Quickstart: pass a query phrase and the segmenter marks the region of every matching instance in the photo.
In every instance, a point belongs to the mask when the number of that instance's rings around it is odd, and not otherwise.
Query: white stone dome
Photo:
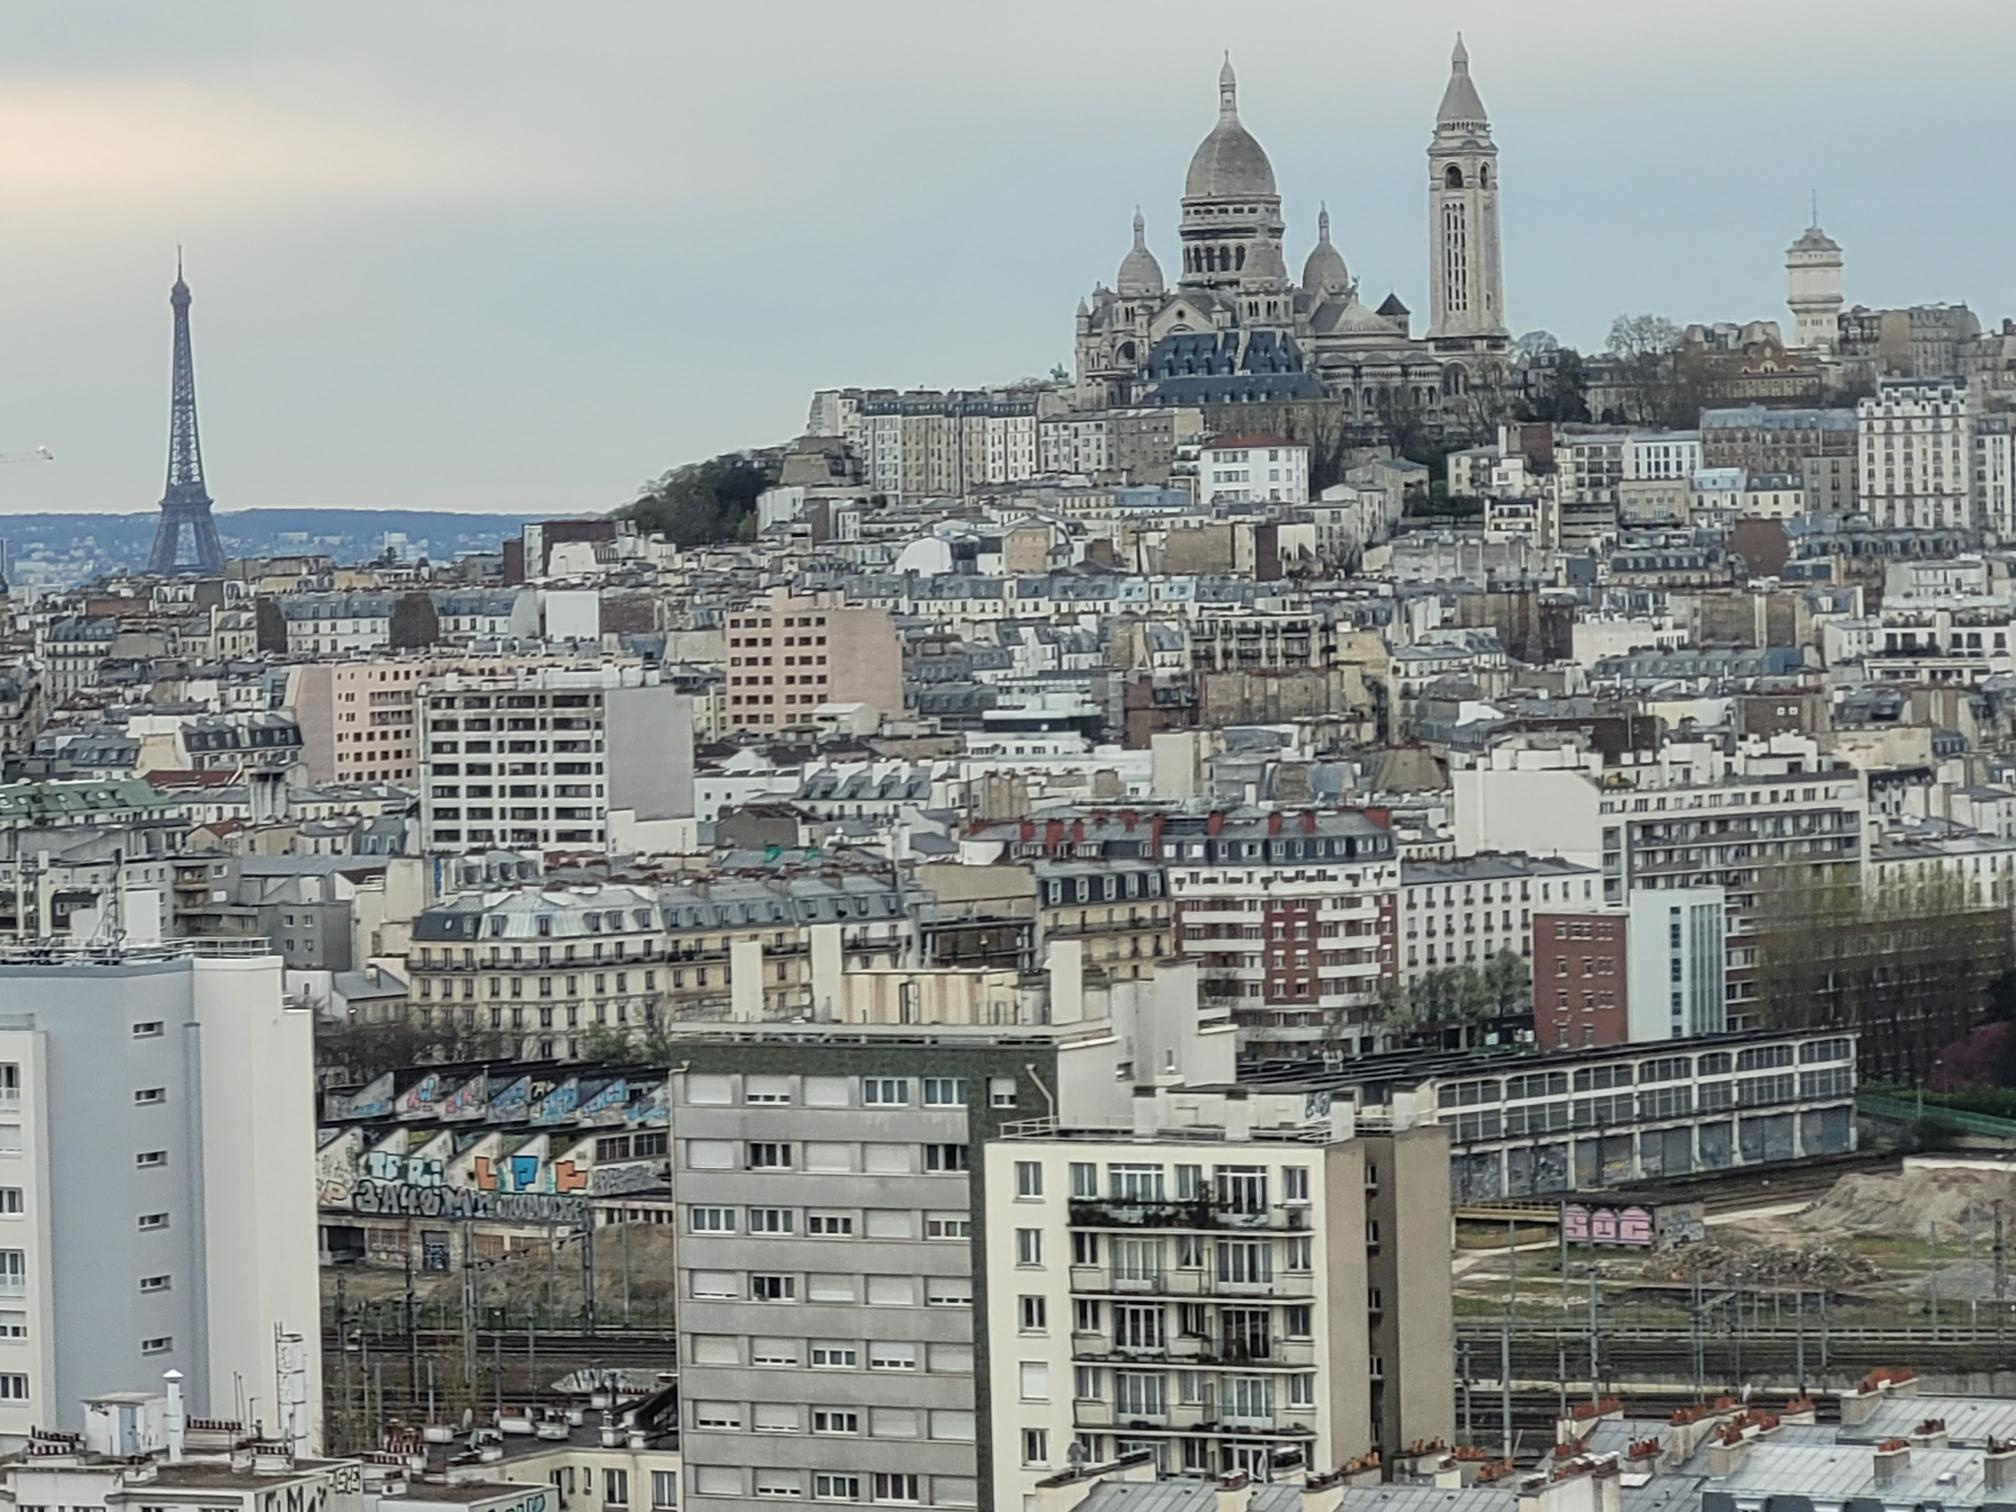
[[[1116,291],[1123,297],[1159,297],[1165,292],[1166,284],[1159,262],[1145,244],[1145,224],[1138,207],[1133,222],[1134,243],[1120,265],[1115,282]]]
[[[1348,268],[1342,256],[1331,241],[1329,216],[1326,207],[1319,213],[1319,237],[1305,264],[1300,286],[1311,295],[1336,295],[1345,293],[1351,286]]]
[[[1276,198],[1277,189],[1268,155],[1238,118],[1236,103],[1236,79],[1228,56],[1220,74],[1220,114],[1218,122],[1196,150],[1186,175],[1184,197],[1188,199]]]

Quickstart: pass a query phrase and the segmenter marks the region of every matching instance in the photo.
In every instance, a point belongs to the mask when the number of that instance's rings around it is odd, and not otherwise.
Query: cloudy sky
[[[1433,0],[1115,0],[535,3],[524,0],[348,0],[338,7],[251,0],[9,0],[1,59],[0,452],[47,443],[57,464],[0,468],[0,510],[149,508],[161,490],[175,245],[186,246],[208,471],[220,508],[314,504],[571,512],[619,504],[640,479],[686,459],[793,435],[816,385],[975,385],[1068,364],[1072,305],[1119,263],[1137,200],[1166,269],[1174,264],[1176,202],[1189,153],[1212,122],[1220,49],[1233,50],[1245,120],[1273,156],[1298,268],[1326,199],[1341,249],[1375,302],[1390,288],[1425,310],[1424,142],[1460,26],[1502,150],[1508,298],[1513,325],[1595,346],[1618,311],[1648,309],[1682,319],[1782,317],[1782,250],[1804,223],[1809,185],[1848,257],[1848,297],[1873,304],[1965,299],[1987,320],[2016,312],[2015,201],[1997,190],[2005,61],[2016,36],[2009,0],[1947,0],[1908,38],[1878,0]]]

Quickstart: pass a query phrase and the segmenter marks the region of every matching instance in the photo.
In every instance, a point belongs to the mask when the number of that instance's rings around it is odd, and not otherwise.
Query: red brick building
[[[1623,911],[1536,913],[1533,917],[1533,1008],[1536,1039],[1543,1048],[1558,1049],[1619,1045],[1629,1042],[1627,977],[1628,917]]]

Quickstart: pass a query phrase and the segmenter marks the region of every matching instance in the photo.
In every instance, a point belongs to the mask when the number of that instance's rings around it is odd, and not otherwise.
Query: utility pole
[[[592,1336],[597,1332],[596,1310],[595,1237],[594,1215],[591,1209],[585,1216],[581,1232],[581,1326],[583,1333]]]
[[[2007,1316],[2007,1285],[2006,1206],[2003,1200],[1997,1199],[1994,1205],[1993,1251],[1994,1293],[1996,1308],[1996,1333],[1998,1348],[2006,1344]]]
[[[1518,1270],[1516,1220],[1507,1217],[1509,1276],[1506,1313],[1508,1320],[1516,1317]]]
[[[1930,1264],[1928,1277],[1929,1289],[1929,1318],[1932,1340],[1936,1345],[1939,1335],[1939,1260],[1938,1227],[1935,1221],[1928,1224],[1930,1246]]]
[[[1503,1457],[1510,1462],[1513,1453],[1511,1390],[1511,1327],[1509,1319],[1501,1328],[1500,1353],[1500,1388],[1501,1443]]]
[[[412,1217],[405,1219],[405,1282],[404,1309],[408,1348],[407,1392],[409,1398],[417,1399],[419,1388],[419,1347],[416,1302],[414,1245],[415,1239]]]
[[[631,1320],[630,1261],[629,1221],[620,1224],[619,1232],[620,1240],[622,1280],[622,1307],[624,1326],[629,1327]]]
[[[1462,1394],[1462,1442],[1466,1447],[1473,1442],[1472,1405],[1471,1346],[1467,1340],[1459,1344],[1458,1357]]]
[[[1590,1401],[1592,1413],[1600,1408],[1599,1299],[1598,1268],[1593,1262],[1588,1268],[1588,1345],[1590,1380]]]
[[[1559,1227],[1559,1258],[1561,1293],[1561,1309],[1565,1320],[1569,1310],[1569,1253],[1568,1234],[1566,1222],[1566,1202],[1561,1205]]]
[[[1690,1268],[1691,1276],[1690,1319],[1692,1379],[1694,1394],[1697,1401],[1702,1397],[1705,1387],[1705,1349],[1702,1284],[1699,1260],[1697,1256]]]
[[[1803,1395],[1806,1388],[1804,1308],[1804,1291],[1803,1286],[1796,1295],[1795,1316],[1795,1389]]]
[[[461,1334],[463,1377],[471,1402],[477,1400],[478,1365],[476,1323],[476,1273],[474,1257],[474,1230],[464,1225],[461,1232]]]

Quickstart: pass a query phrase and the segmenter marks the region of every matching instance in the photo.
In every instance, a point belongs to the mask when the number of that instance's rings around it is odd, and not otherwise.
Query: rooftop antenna
[[[1811,218],[1809,223],[1813,228],[1818,229],[1819,225],[1817,203],[1817,187],[1810,191]]]

